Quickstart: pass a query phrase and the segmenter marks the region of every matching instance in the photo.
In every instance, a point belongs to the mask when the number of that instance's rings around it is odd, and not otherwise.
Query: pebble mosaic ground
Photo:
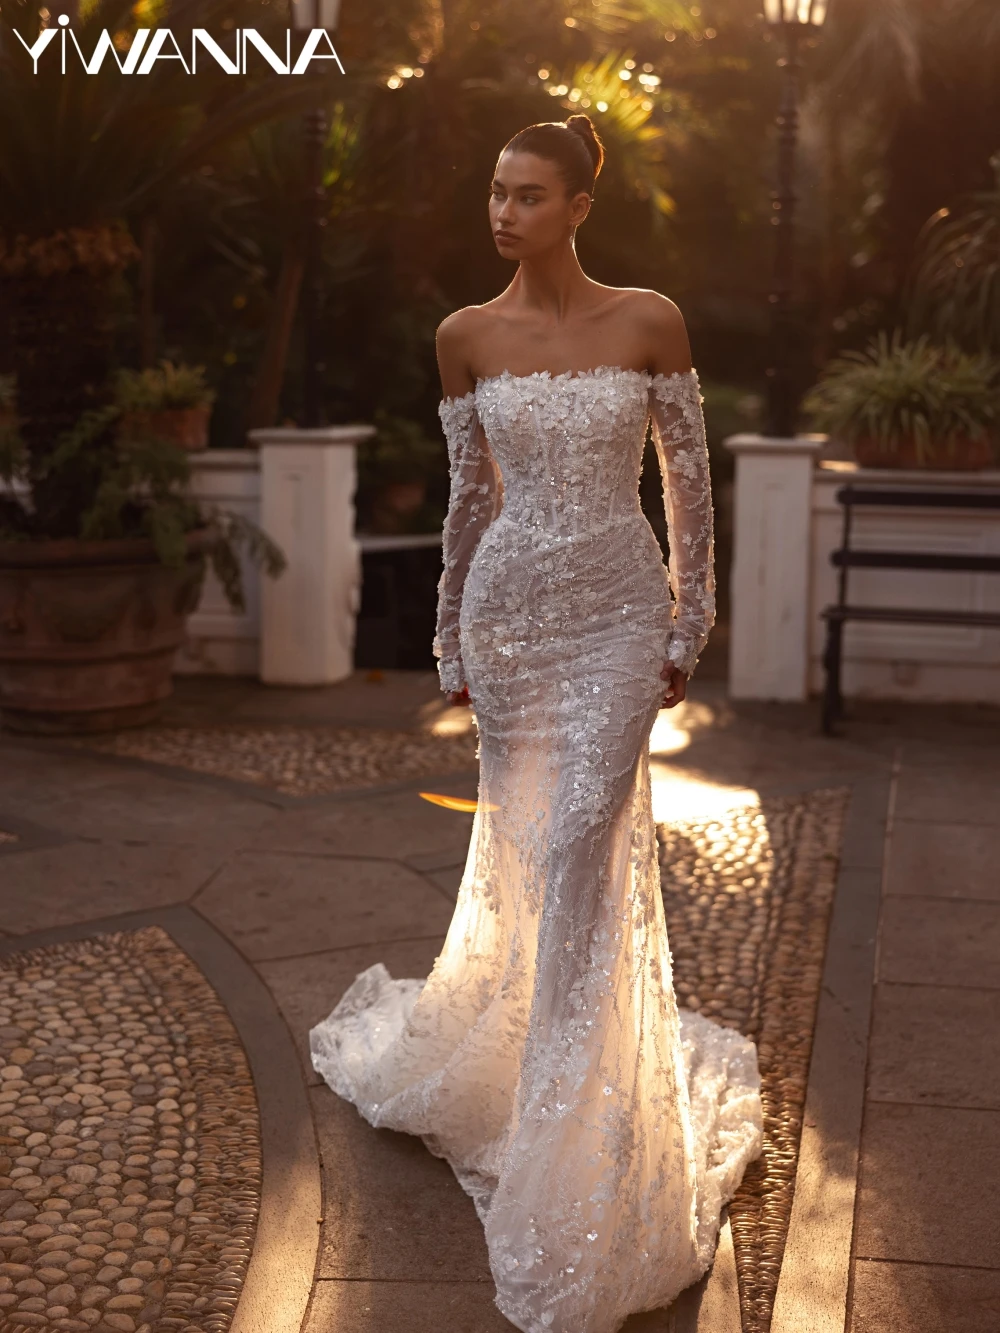
[[[447,736],[383,729],[305,727],[285,726],[268,728],[235,726],[210,728],[150,727],[81,742],[87,748],[272,788],[288,796],[314,796],[464,769],[476,766],[476,732]]]
[[[152,928],[16,955],[0,969],[0,1333],[42,1328],[110,1333],[227,1333],[249,1262],[259,1201],[261,1169],[257,1111],[247,1062],[227,1014],[200,972],[160,929]],[[663,890],[679,1002],[745,1032],[759,1045],[766,1145],[730,1207],[744,1333],[767,1333],[790,1213],[817,999],[848,791],[837,788],[762,799],[760,804],[658,826]],[[281,725],[276,727],[150,728],[85,742],[90,748],[264,786],[294,796],[317,795],[475,766],[476,736]]]
[[[764,1149],[761,1158],[750,1166],[729,1209],[737,1264],[743,1333],[768,1333],[790,1216],[814,1025],[848,792],[847,788],[815,790],[797,797],[762,798],[759,807],[738,808],[718,817],[659,825],[661,880],[679,1003],[742,1031],[757,1043],[762,1082]]]
[[[0,1331],[7,1333],[47,1328],[76,1333],[224,1333],[229,1327],[249,1262],[260,1199],[261,1161],[257,1107],[246,1057],[224,1007],[201,973],[160,927],[150,927],[5,957],[0,971]]]

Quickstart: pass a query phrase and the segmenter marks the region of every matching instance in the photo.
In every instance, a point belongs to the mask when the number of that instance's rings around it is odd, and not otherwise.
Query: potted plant
[[[870,467],[909,467],[966,470],[989,468],[995,461],[1000,424],[1000,364],[987,353],[969,354],[953,343],[934,344],[927,334],[908,341],[898,329],[890,337],[882,330],[863,351],[849,351],[831,361],[803,404],[815,427],[849,444],[859,465]]]
[[[448,467],[444,444],[426,435],[419,423],[392,414],[380,408],[372,414],[377,433],[358,444],[358,494],[362,525],[370,532],[390,534],[395,533],[432,531],[439,527],[444,516],[427,498],[429,481]]]
[[[201,511],[186,494],[187,454],[164,439],[119,432],[121,409],[114,399],[113,365],[118,314],[132,298],[126,270],[142,257],[141,280],[149,291],[156,214],[178,183],[212,162],[220,150],[275,117],[312,106],[326,81],[320,73],[282,80],[262,72],[234,81],[210,63],[196,80],[178,79],[170,61],[159,61],[144,78],[123,78],[118,61],[106,59],[95,73],[49,49],[35,65],[24,52],[54,20],[41,0],[0,11],[0,322],[0,347],[17,380],[17,429],[0,432],[0,711],[8,725],[38,730],[105,727],[150,717],[169,690],[171,660],[209,557],[232,595],[238,580],[234,543],[247,542],[272,569],[280,560],[275,547],[233,517]],[[97,0],[73,11],[73,31],[83,51],[93,51],[106,30],[120,50],[149,22],[128,0]],[[194,0],[184,0],[170,11],[179,24],[198,15]]]
[[[206,564],[210,561],[233,607],[244,609],[238,554],[241,546],[273,575],[283,568],[283,555],[265,534],[243,517],[201,505],[189,495],[190,454],[167,439],[131,435],[121,430],[122,408],[113,403],[86,411],[41,459],[33,458],[16,430],[0,437],[0,716],[11,729],[41,733],[95,731],[142,723],[154,717],[171,692],[173,658],[182,641],[186,617],[197,605]],[[51,507],[58,496],[63,527],[54,535],[45,525],[53,510],[36,503],[41,493]]]
[[[197,451],[207,448],[209,418],[216,394],[206,383],[204,366],[176,365],[169,359],[161,359],[159,366],[138,370],[120,368],[114,375],[114,401],[121,410],[119,429],[125,437],[138,439],[143,437],[167,440],[186,450]]]

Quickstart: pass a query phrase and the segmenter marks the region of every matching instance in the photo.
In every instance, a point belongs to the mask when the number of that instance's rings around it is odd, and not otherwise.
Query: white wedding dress
[[[447,1159],[482,1219],[501,1313],[522,1333],[614,1333],[630,1313],[668,1305],[712,1263],[721,1213],[762,1144],[762,1121],[755,1047],[739,1033],[675,1006],[648,778],[648,739],[665,687],[658,674],[667,658],[691,673],[714,618],[712,510],[701,398],[695,371],[664,376],[604,365],[578,374],[501,375],[479,380],[473,392],[439,404],[452,469],[435,649],[444,690],[468,685],[479,732],[479,799],[455,914],[429,979],[393,979],[380,963],[361,973],[311,1037],[313,1066],[373,1125],[421,1135],[431,1151]],[[671,547],[669,575],[638,499],[638,482],[649,417],[662,472]]]

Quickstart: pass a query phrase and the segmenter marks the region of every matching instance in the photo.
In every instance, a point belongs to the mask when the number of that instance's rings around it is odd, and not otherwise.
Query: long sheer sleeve
[[[660,466],[669,539],[669,580],[674,602],[674,630],[666,656],[690,677],[715,620],[714,535],[709,463],[701,393],[696,371],[654,375],[649,389],[652,433]]]
[[[438,410],[448,447],[450,475],[449,506],[443,530],[443,570],[438,586],[437,626],[433,644],[442,691],[459,691],[466,684],[461,656],[459,618],[466,575],[482,533],[499,511],[502,503],[502,482],[476,409],[474,391],[462,397],[441,399]]]

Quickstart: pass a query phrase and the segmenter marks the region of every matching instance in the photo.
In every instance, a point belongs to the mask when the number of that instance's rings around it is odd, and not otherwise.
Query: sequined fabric
[[[500,1311],[523,1333],[615,1333],[630,1313],[667,1305],[710,1265],[721,1212],[762,1143],[759,1080],[754,1045],[734,1031],[676,1007],[659,880],[648,768],[648,740],[664,686],[658,675],[666,658],[692,671],[714,617],[711,498],[701,401],[696,372],[666,376],[602,366],[581,374],[492,377],[440,407],[453,476],[435,645],[443,689],[469,688],[479,731],[479,799],[456,909],[441,953],[428,979],[392,979],[380,963],[361,974],[310,1037],[314,1067],[373,1124],[417,1134],[451,1165],[483,1221]],[[638,500],[638,479],[649,420],[661,466],[671,545],[669,573]]]

